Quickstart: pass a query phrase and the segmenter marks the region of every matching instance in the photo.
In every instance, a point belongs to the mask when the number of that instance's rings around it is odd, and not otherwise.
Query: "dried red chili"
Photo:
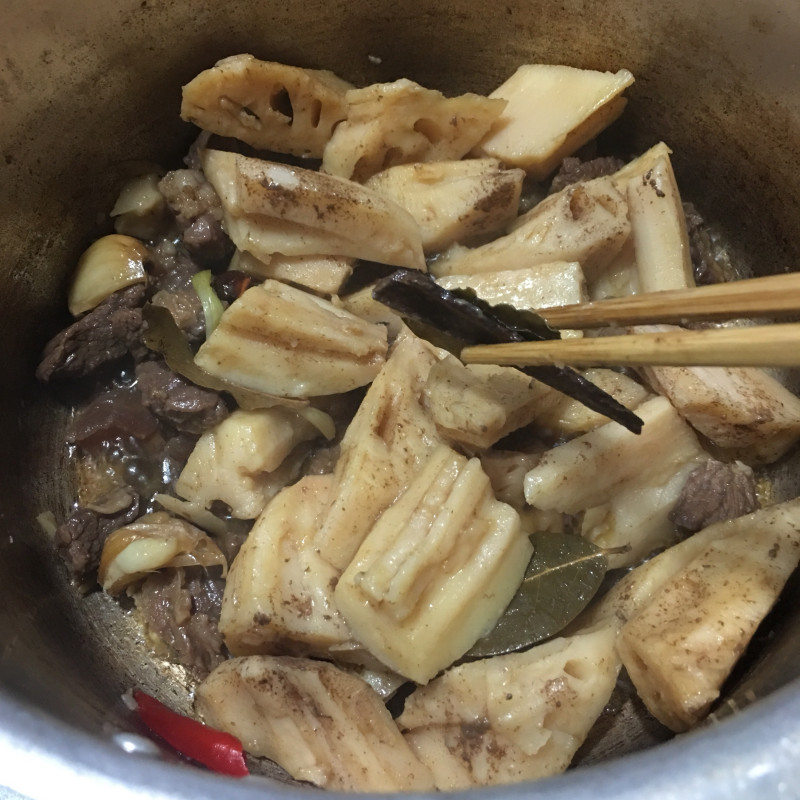
[[[169,744],[181,754],[203,765],[216,772],[237,777],[241,777],[250,774],[245,761],[241,742],[235,737],[229,734],[215,729],[173,711],[153,697],[139,690],[134,690],[133,695],[141,719],[148,729]]]

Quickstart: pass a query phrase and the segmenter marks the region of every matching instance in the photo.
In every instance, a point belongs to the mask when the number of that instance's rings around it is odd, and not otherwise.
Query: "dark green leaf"
[[[396,311],[404,317],[433,327],[455,338],[463,344],[476,344],[518,341],[521,336],[485,312],[488,304],[480,306],[461,296],[438,285],[429,274],[417,270],[399,269],[375,284],[372,292],[373,298]]]
[[[463,344],[489,344],[551,339],[554,333],[542,320],[543,330],[537,320],[537,315],[516,310],[509,306],[492,306],[476,297],[472,291],[446,290],[437,284],[429,274],[415,270],[400,269],[376,283],[373,289],[373,298],[398,312],[407,320],[412,320],[437,329]],[[571,368],[558,366],[540,366],[536,367],[518,367],[524,373],[579,401],[589,408],[610,418],[637,434],[641,432],[642,420],[613,397]]]
[[[545,319],[540,315],[528,310],[520,309],[508,304],[502,304],[492,305],[479,297],[472,288],[455,288],[449,290],[454,296],[461,297],[481,309],[483,313],[494,318],[511,330],[520,335],[522,339],[528,341],[561,339],[559,331],[550,328]]]
[[[607,570],[607,560],[603,551],[580,536],[554,533],[535,533],[530,537],[535,549],[520,588],[493,629],[483,637],[464,655],[468,658],[480,658],[507,653],[522,649],[556,635],[584,609],[598,590]]]

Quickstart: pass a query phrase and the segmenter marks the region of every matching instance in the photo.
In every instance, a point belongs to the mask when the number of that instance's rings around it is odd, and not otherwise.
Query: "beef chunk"
[[[176,323],[191,342],[201,342],[205,337],[205,319],[201,301],[194,288],[171,291],[158,291],[152,298],[151,304],[166,308],[171,314]]]
[[[612,174],[621,168],[625,162],[615,157],[600,157],[587,161],[583,161],[576,157],[568,157],[563,160],[558,172],[553,178],[550,189],[551,194],[560,191],[570,185],[581,182]]]
[[[224,581],[211,578],[201,569],[165,569],[147,577],[133,595],[135,603],[150,634],[155,636],[168,649],[166,655],[185,667],[198,679],[202,679],[215,667],[225,659],[224,646],[218,628]]]
[[[138,284],[114,293],[94,309],[55,336],[46,346],[36,374],[39,380],[45,382],[83,377],[91,374],[104,365],[114,362],[130,352],[136,357],[142,357],[145,351],[141,339],[143,324],[141,306],[145,299],[146,290],[144,285]]]
[[[191,169],[179,169],[167,173],[159,183],[159,189],[179,223],[185,225],[209,212],[220,220],[222,215],[221,203],[215,191],[199,170]]]
[[[182,236],[183,242],[187,249],[198,262],[204,266],[211,267],[228,263],[233,255],[234,249],[233,244],[223,229],[221,221],[208,211],[194,220],[184,229]]]
[[[157,416],[169,422],[179,430],[189,433],[200,433],[222,421],[230,412],[218,392],[197,386],[174,372],[162,361],[147,361],[138,365],[136,369],[139,390],[145,406]]]
[[[141,440],[146,440],[158,432],[158,424],[156,418],[143,404],[138,391],[127,389],[112,389],[97,396],[75,416],[67,435],[68,441],[86,447],[91,447],[94,443],[111,440],[117,437],[131,437]]]
[[[198,265],[190,256],[182,245],[169,240],[163,240],[151,249],[151,262],[150,273],[153,280],[154,290],[172,292],[184,290],[192,290],[191,277],[201,269]]]
[[[57,529],[55,538],[57,546],[72,575],[78,580],[82,581],[95,572],[99,566],[104,543],[111,532],[134,521],[139,513],[139,496],[134,494],[131,504],[120,513],[109,515],[101,514],[86,508],[77,508]]]
[[[193,169],[185,169],[168,172],[160,182],[159,188],[174,214],[180,230],[183,243],[192,256],[202,265],[208,267],[220,266],[229,261],[234,249],[232,244],[222,226],[222,206],[217,194],[200,171]]]
[[[715,522],[729,520],[755,511],[759,506],[756,494],[755,478],[752,469],[740,462],[724,463],[713,460],[709,460],[691,472],[676,504],[670,514],[670,519],[681,528],[693,533],[702,529]]]
[[[198,435],[184,432],[177,432],[166,439],[161,455],[161,474],[164,485],[162,491],[168,491],[173,488],[197,442]]]

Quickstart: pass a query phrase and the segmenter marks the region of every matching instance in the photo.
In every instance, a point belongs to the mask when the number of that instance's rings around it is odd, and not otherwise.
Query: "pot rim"
[[[600,796],[626,800],[663,800],[676,798],[674,779],[679,771],[681,798],[726,798],[730,800],[785,796],[796,788],[800,770],[800,678],[737,714],[714,725],[679,736],[660,745],[599,764],[579,768],[536,782],[536,796],[542,800],[586,800]],[[233,785],[229,779],[186,765],[169,763],[149,755],[130,754],[114,743],[70,726],[13,697],[0,692],[0,751],[3,755],[1,784],[34,800],[47,800],[58,785],[60,796],[112,796],[120,800],[217,800],[220,796],[236,800],[305,798],[311,791],[318,797],[319,788],[285,785],[253,776]],[[531,795],[531,782],[462,792],[489,800],[514,800]],[[422,799],[442,798],[441,793],[420,793],[412,796]],[[674,769],[664,767],[668,761],[674,762]],[[386,797],[363,794],[352,797]]]

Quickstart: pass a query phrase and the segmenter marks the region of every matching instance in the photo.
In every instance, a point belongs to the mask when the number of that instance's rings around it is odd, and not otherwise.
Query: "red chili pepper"
[[[203,724],[173,711],[153,697],[139,690],[134,690],[133,695],[137,705],[139,715],[143,722],[152,732],[172,746],[181,754],[219,773],[237,777],[248,776],[249,772],[244,758],[242,744],[236,737]]]

